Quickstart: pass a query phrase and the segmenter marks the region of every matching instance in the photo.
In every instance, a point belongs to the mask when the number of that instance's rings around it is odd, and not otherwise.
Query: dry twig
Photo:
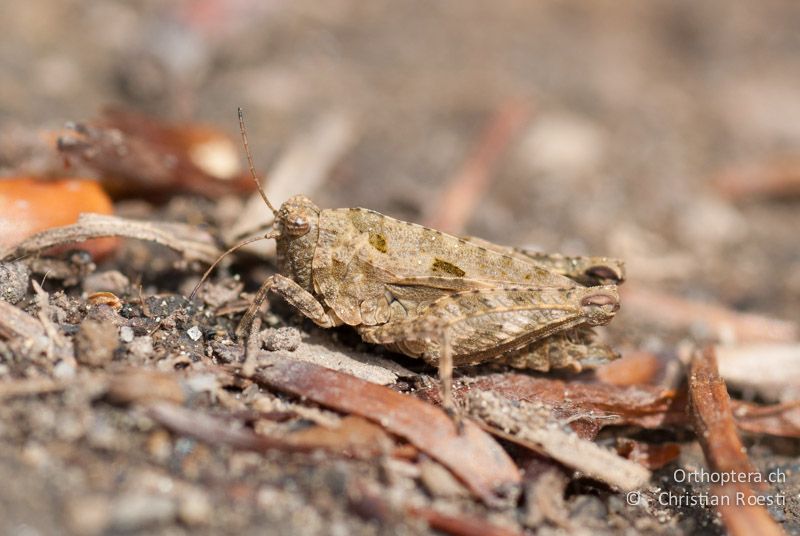
[[[723,379],[719,376],[713,347],[708,346],[703,350],[696,350],[693,355],[689,380],[689,392],[695,433],[713,470],[722,473],[755,474],[756,470],[747,456],[746,451],[737,434],[729,396]],[[754,534],[769,535],[784,534],[781,529],[770,516],[765,507],[758,505],[743,504],[739,497],[751,498],[757,496],[749,482],[736,481],[714,486],[712,491],[721,499],[718,509],[729,532],[734,536]]]
[[[434,207],[434,212],[426,222],[427,226],[446,232],[455,233],[461,232],[478,203],[490,185],[493,167],[518,132],[526,123],[531,113],[531,106],[518,100],[509,100],[494,112],[480,136],[479,140],[458,172],[450,178]]]
[[[780,198],[800,196],[800,163],[795,159],[770,162],[724,171],[713,180],[713,185],[722,196],[733,201],[740,201],[755,198]]]
[[[695,325],[704,325],[721,339],[733,339],[738,342],[788,342],[797,340],[800,332],[796,323],[767,317],[750,313],[742,313],[713,304],[688,300],[672,294],[628,283],[620,289],[622,303],[626,312],[643,321],[653,322],[669,329],[685,330]]]
[[[56,245],[83,241],[92,238],[114,236],[126,237],[154,242],[182,253],[188,261],[200,261],[211,264],[219,255],[220,251],[214,244],[213,238],[207,233],[194,226],[186,224],[142,221],[96,214],[82,214],[76,224],[46,230],[29,237],[18,244],[0,251],[0,259],[21,258],[41,252]]]

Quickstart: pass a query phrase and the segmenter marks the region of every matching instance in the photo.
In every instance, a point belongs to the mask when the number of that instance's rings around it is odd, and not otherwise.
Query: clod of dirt
[[[92,366],[101,366],[112,360],[114,352],[118,346],[119,342],[117,329],[112,322],[87,319],[82,324],[75,338],[76,346],[76,359],[82,364]]]
[[[99,272],[88,275],[84,280],[83,285],[83,290],[90,294],[103,291],[110,292],[117,295],[123,295],[127,292],[130,282],[126,276],[117,270],[108,270],[110,271]]]
[[[293,352],[298,348],[301,342],[301,337],[300,333],[297,329],[290,327],[284,327],[280,328],[268,328],[261,332],[260,337],[266,350],[271,351],[286,351]]]
[[[12,304],[16,304],[25,297],[28,288],[30,275],[30,270],[27,265],[21,262],[10,262],[8,263],[0,263],[0,298]]]

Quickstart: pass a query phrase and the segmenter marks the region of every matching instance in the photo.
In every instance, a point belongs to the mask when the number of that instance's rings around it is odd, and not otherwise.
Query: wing
[[[320,234],[313,261],[315,289],[323,296],[325,301],[346,324],[357,325],[362,322],[358,310],[361,301],[386,293],[387,284],[409,287],[417,285],[428,289],[423,298],[429,301],[456,291],[500,285],[515,285],[537,287],[572,288],[578,285],[573,281],[525,259],[487,248],[460,238],[414,224],[394,219],[367,209],[355,208],[322,211],[320,218]]]
[[[625,278],[625,268],[622,260],[607,257],[587,256],[566,256],[556,253],[548,253],[521,248],[508,247],[492,243],[476,237],[467,236],[464,240],[477,245],[516,257],[522,260],[535,263],[551,271],[569,278],[583,285],[592,286],[612,283],[621,284]]]

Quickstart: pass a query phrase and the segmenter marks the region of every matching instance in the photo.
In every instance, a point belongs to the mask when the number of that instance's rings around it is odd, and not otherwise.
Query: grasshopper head
[[[312,273],[312,264],[319,233],[319,227],[320,209],[309,199],[302,195],[296,195],[287,200],[276,213],[275,226],[277,245],[277,258],[279,268],[282,274],[292,279],[309,292],[313,292]]]
[[[588,325],[594,326],[607,324],[614,316],[619,307],[619,297],[616,285],[606,285],[587,288],[584,295],[580,301],[583,314]]]
[[[320,210],[310,199],[302,195],[295,195],[282,204],[276,215],[276,227],[281,236],[291,240],[299,238],[309,233],[312,228],[317,226]]]

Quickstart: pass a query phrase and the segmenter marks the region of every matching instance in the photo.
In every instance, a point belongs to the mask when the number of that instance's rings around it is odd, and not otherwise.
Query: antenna
[[[260,240],[275,238],[271,233],[264,236],[252,237],[244,240],[233,246],[217,258],[212,265],[208,268],[190,294],[189,299],[191,301],[201,286],[207,279],[213,270],[223,258],[244,246]]]
[[[277,216],[277,211],[273,206],[267,197],[255,172],[252,156],[249,147],[244,119],[243,111],[241,107],[237,107],[241,135],[247,158],[251,175],[263,200],[275,216]]]

